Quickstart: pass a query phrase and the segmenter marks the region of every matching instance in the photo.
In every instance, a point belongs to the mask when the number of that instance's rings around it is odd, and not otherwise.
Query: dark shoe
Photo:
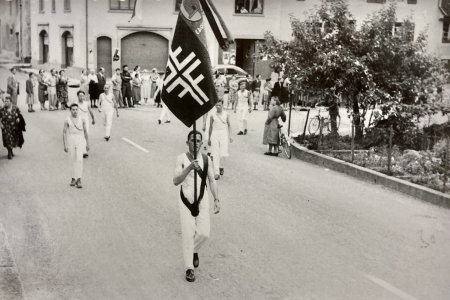
[[[104,137],[104,139],[108,142],[110,138],[109,135],[108,137]]]
[[[214,178],[215,178],[216,181],[220,179],[220,175],[218,174],[216,174]]]
[[[188,269],[186,272],[186,280],[189,282],[193,282],[195,281],[195,277],[194,270],[192,269]]]
[[[244,130],[244,135],[248,134],[247,133],[247,129]]]
[[[222,177],[224,174],[224,168],[219,168],[220,174]]]
[[[193,266],[196,268],[198,268],[199,264],[199,260],[198,253],[194,253],[193,256]]]
[[[158,124],[160,125],[161,124],[161,120],[158,120]]]
[[[80,189],[81,187],[82,189],[81,180],[79,177],[76,182],[76,187]]]
[[[280,154],[278,153],[273,153],[270,155],[274,156],[278,156]]]
[[[31,112],[35,112],[35,110],[33,109],[31,109]]]
[[[132,105],[128,107],[132,108],[136,108],[135,107],[134,105]]]
[[[12,157],[16,157],[15,156],[12,149],[11,148],[11,153]]]
[[[8,155],[8,159],[11,160],[12,159],[12,155],[9,151]]]
[[[83,153],[83,158],[88,158],[88,154],[86,152],[84,155]]]
[[[70,184],[71,187],[72,185],[72,187],[76,185],[76,181],[73,177]]]
[[[273,154],[270,152],[265,152],[264,155],[269,155],[269,156]]]
[[[241,131],[240,131],[236,134],[239,135],[243,135],[245,134]]]
[[[165,123],[172,123],[170,122],[172,121],[169,120],[165,121]]]

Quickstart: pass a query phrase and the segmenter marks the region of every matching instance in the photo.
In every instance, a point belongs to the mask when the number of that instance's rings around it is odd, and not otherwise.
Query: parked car
[[[246,71],[241,68],[234,65],[217,65],[212,68],[212,73],[215,74],[218,72],[223,73],[226,78],[227,82],[227,86],[225,88],[225,92],[228,92],[229,88],[229,84],[228,84],[232,77],[234,75],[238,81],[238,82],[243,79],[245,79],[248,74]]]

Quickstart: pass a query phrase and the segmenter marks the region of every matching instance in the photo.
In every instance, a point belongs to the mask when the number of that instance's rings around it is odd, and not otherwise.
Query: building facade
[[[109,76],[115,68],[127,64],[132,68],[135,64],[148,69],[155,68],[164,72],[168,54],[168,50],[176,23],[179,7],[181,0],[140,0],[138,14],[130,21],[135,0],[31,0],[31,52],[33,65],[45,65],[46,67],[67,68],[69,73],[78,72],[82,69],[104,67]],[[291,33],[289,18],[291,14],[302,19],[309,10],[320,4],[322,0],[215,0],[214,2],[237,42],[229,51],[224,52],[220,49],[211,31],[207,30],[208,47],[213,65],[234,63],[253,75],[260,74],[266,75],[270,73],[269,62],[257,54],[266,31],[271,31],[278,39],[290,39]],[[403,18],[411,15],[415,23],[415,36],[425,29],[429,37],[429,51],[435,53],[445,59],[450,59],[450,44],[444,42],[443,36],[445,28],[444,13],[442,0],[398,0],[399,27]],[[349,0],[349,6],[357,24],[361,24],[368,15],[386,5],[383,0]],[[116,53],[120,59],[113,60]]]
[[[29,61],[31,57],[30,14],[30,0],[8,0],[6,1],[0,1],[0,51],[2,54],[9,53],[13,57],[19,60]]]

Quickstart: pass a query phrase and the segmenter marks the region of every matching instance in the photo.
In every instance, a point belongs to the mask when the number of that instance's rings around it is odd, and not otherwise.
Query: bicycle
[[[290,158],[291,160],[291,147],[290,142],[281,129],[284,126],[282,125],[278,125],[279,131],[279,144],[280,150],[279,148],[279,153],[283,152],[289,160]]]
[[[321,119],[322,119],[323,123],[323,128],[326,128],[330,133],[331,129],[331,119],[328,117],[322,117],[320,113],[325,110],[326,111],[329,109],[322,107],[317,107],[318,109],[318,114],[310,119],[310,124],[309,122],[308,130],[311,135],[315,134],[319,131]],[[336,123],[337,129],[339,129],[341,119],[339,114],[338,113]]]

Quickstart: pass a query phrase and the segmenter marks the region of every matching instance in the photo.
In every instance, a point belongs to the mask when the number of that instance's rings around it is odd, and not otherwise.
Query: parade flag
[[[170,111],[188,127],[192,126],[196,120],[213,108],[218,99],[215,89],[213,80],[211,64],[206,43],[205,26],[202,15],[202,6],[199,0],[183,0],[180,10],[171,46],[169,52],[169,56],[161,96],[162,101],[166,104]]]

